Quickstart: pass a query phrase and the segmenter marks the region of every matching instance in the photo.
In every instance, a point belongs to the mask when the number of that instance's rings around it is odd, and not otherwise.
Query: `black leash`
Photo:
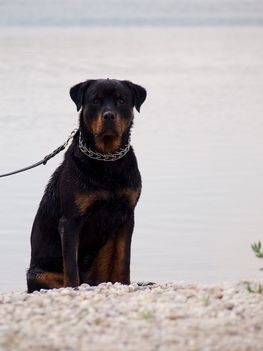
[[[5,174],[1,174],[0,177],[4,177],[19,173],[36,167],[42,164],[44,165],[52,158],[65,149],[69,142],[75,135],[78,131],[78,129],[74,129],[70,134],[68,138],[62,145],[57,148],[51,153],[45,156],[42,160],[27,167],[14,171]]]

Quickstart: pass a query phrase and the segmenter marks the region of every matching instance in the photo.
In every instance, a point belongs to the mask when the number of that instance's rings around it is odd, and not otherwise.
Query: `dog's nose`
[[[116,116],[115,115],[114,113],[110,111],[107,111],[103,113],[103,119],[106,120],[114,120]]]

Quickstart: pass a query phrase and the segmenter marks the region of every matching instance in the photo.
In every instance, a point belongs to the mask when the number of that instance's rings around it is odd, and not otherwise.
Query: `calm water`
[[[120,0],[102,0],[98,1],[88,0],[47,0],[43,1],[31,0],[0,0],[0,25],[7,25],[60,26],[128,26],[132,25],[145,26],[150,25],[154,26],[189,25],[263,25],[263,4],[262,0],[189,0]]]
[[[260,262],[255,259],[250,249],[250,243],[263,238],[263,164],[262,160],[263,142],[263,27],[146,28],[7,28],[1,27],[0,35],[0,173],[15,169],[36,161],[62,143],[70,131],[77,126],[77,114],[68,94],[69,87],[82,80],[99,77],[129,79],[148,88],[148,98],[136,118],[132,138],[143,179],[143,193],[137,208],[132,250],[132,279],[160,281],[190,280],[207,282],[263,276],[258,270]],[[45,186],[51,174],[61,161],[63,156],[58,156],[46,165],[25,173],[0,180],[0,290],[25,289],[25,271],[28,266],[30,253],[29,242],[31,225]]]

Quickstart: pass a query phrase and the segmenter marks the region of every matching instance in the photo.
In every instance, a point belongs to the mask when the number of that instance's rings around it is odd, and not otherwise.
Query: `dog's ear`
[[[84,96],[86,91],[88,87],[94,80],[87,80],[87,81],[77,84],[70,89],[70,96],[71,98],[74,102],[76,104],[77,110],[78,111],[80,110],[83,104],[84,100]]]
[[[140,108],[144,101],[145,101],[147,94],[146,90],[141,86],[125,80],[125,81],[122,82],[125,83],[130,89],[132,93],[133,97],[133,103],[137,111],[140,112]]]

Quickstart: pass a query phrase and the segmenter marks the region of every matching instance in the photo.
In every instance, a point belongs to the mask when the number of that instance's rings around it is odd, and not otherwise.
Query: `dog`
[[[30,266],[27,272],[27,286],[29,294],[35,290],[68,287],[76,287],[83,283],[95,285],[105,282],[130,284],[130,262],[131,242],[134,225],[134,210],[141,193],[141,178],[133,148],[130,144],[130,133],[134,118],[133,107],[139,112],[147,94],[143,87],[126,80],[98,79],[81,82],[70,89],[70,95],[79,112],[79,128],[65,154],[64,161],[54,172],[46,188],[33,223],[31,235],[31,255]]]

